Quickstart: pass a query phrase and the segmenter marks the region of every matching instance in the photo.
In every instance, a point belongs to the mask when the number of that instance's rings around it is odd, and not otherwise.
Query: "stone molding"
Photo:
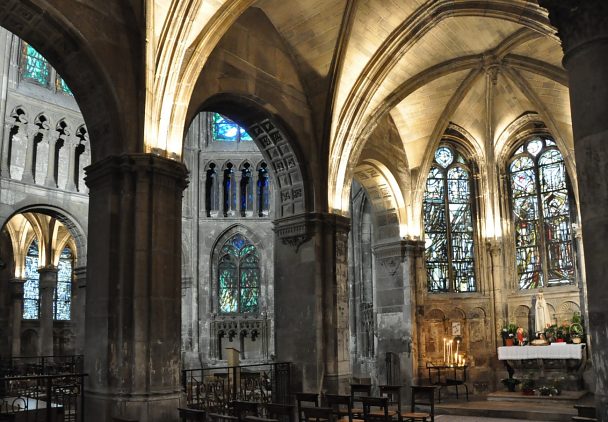
[[[539,0],[540,5],[548,10],[551,24],[558,29],[558,35],[562,42],[563,49],[566,56],[572,53],[577,49],[587,43],[603,39],[608,39],[608,3],[604,0]]]
[[[278,219],[273,221],[273,229],[283,244],[294,248],[296,252],[299,250],[300,246],[310,240],[315,233],[315,227],[320,224],[324,225],[328,225],[338,232],[346,234],[350,229],[350,219],[336,214],[322,213],[307,213]]]
[[[94,163],[87,167],[85,180],[89,189],[111,182],[111,177],[107,176],[125,175],[131,173],[139,174],[144,173],[150,176],[162,176],[159,182],[175,184],[177,189],[181,189],[180,194],[187,187],[188,181],[187,177],[188,171],[183,163],[153,154],[137,153],[139,154],[125,154],[117,156],[111,156]]]
[[[425,244],[421,241],[408,239],[400,239],[398,240],[392,240],[379,243],[374,246],[373,253],[380,265],[387,274],[394,277],[407,256],[415,257],[422,253]]]

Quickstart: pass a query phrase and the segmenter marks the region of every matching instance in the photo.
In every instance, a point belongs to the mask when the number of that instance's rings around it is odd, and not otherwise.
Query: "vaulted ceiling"
[[[547,12],[532,0],[318,0],[192,1],[168,4],[157,0],[156,22],[163,22],[163,13],[171,17],[171,10],[189,4],[190,10],[183,11],[188,27],[183,51],[184,63],[193,61],[210,29],[225,33],[241,13],[251,7],[259,8],[268,18],[290,51],[316,120],[316,134],[324,138],[329,148],[328,172],[329,203],[336,209],[342,209],[348,194],[341,188],[352,178],[354,166],[366,158],[361,156],[366,142],[383,142],[372,135],[379,122],[386,122],[386,116],[394,124],[403,144],[404,157],[395,157],[408,165],[410,172],[422,167],[449,124],[459,126],[479,149],[480,156],[487,154],[488,145],[495,146],[505,128],[521,115],[532,111],[539,114],[562,148],[572,150],[572,133],[566,73],[561,64],[563,55],[559,41],[548,21]],[[156,24],[158,38],[170,33],[165,21],[162,32]],[[183,65],[181,75],[187,75],[189,66]],[[182,89],[194,83],[181,81]]]

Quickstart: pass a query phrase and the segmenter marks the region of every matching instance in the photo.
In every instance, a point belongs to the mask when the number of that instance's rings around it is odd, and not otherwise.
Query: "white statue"
[[[548,307],[542,292],[539,292],[536,297],[535,316],[535,332],[544,333],[546,327],[552,323]]]

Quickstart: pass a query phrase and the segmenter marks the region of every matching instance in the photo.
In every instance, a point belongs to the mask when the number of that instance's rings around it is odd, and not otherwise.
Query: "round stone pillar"
[[[608,229],[608,189],[605,184],[608,178],[608,3],[604,0],[540,0],[540,5],[548,9],[551,22],[558,30],[565,55],[563,62],[568,72],[578,185],[579,191],[586,273],[588,312],[588,327],[591,343],[593,370],[596,377],[595,399],[598,420],[608,420],[608,338],[605,333],[608,328],[608,291],[605,287],[608,264],[605,254]]]
[[[53,311],[54,293],[56,288],[58,275],[58,268],[51,265],[39,269],[40,304],[39,319],[40,324],[39,341],[39,354],[43,356],[49,356],[53,355]]]
[[[112,421],[116,418],[151,422],[177,421],[177,408],[181,404],[181,238],[182,196],[186,183],[187,170],[183,164],[151,154],[130,154],[106,158],[88,167],[86,181],[89,188],[89,231],[87,269],[85,340],[85,370],[88,374],[85,390],[85,420]]]

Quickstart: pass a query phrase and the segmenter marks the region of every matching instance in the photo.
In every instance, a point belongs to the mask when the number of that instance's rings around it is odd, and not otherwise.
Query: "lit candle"
[[[457,340],[456,350],[456,354],[458,354],[459,348],[459,346],[460,340]]]
[[[457,366],[458,366],[458,355],[456,352],[454,355],[454,365]]]
[[[443,341],[443,358],[444,366],[446,363],[446,339],[444,336]]]

